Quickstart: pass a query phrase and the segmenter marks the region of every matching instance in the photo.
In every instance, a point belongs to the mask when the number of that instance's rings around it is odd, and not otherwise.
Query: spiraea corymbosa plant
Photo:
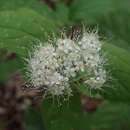
[[[26,60],[28,61],[27,70],[28,70],[27,75],[29,78],[29,84],[33,87],[43,87],[45,90],[47,95],[49,94],[53,96],[58,96],[65,95],[70,96],[73,94],[72,89],[72,85],[71,83],[75,81],[86,85],[83,87],[87,87],[91,89],[101,89],[104,85],[107,79],[107,76],[106,71],[104,67],[105,60],[101,54],[100,51],[102,48],[102,42],[100,42],[99,37],[97,33],[84,32],[82,37],[79,41],[68,39],[70,38],[65,38],[57,39],[57,40],[50,43],[39,43],[36,47],[35,45],[34,50],[29,59]],[[82,74],[82,76],[80,75],[78,74]]]

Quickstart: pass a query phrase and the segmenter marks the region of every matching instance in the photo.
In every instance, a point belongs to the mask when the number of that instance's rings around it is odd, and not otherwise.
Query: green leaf
[[[11,73],[19,70],[20,72],[22,70],[23,64],[19,58],[16,58],[16,59],[5,61],[7,62],[3,61],[5,62],[0,62],[0,74],[1,72],[0,77],[0,83],[4,83],[10,79]]]
[[[45,5],[45,2],[41,0],[27,0],[29,1],[25,0],[20,1],[18,0],[1,0],[0,3],[0,11],[7,10],[7,11],[10,10],[17,10],[23,8],[31,9],[32,10],[43,16],[45,18],[49,20],[49,21],[53,20],[51,21],[56,22],[62,25],[66,23],[67,20],[68,22],[68,15],[69,9],[64,5],[66,4],[57,4],[57,6],[56,11],[52,10],[46,3]]]
[[[43,17],[34,11],[33,10],[25,9],[19,9],[21,10],[13,11],[4,11],[0,12],[0,48],[5,48],[10,49],[17,53],[21,55],[25,55],[26,56],[28,51],[32,46],[36,44],[40,41],[44,41],[48,39],[48,36],[53,34],[59,32],[59,24],[58,24]]]
[[[81,105],[79,96],[74,95],[69,101],[67,106],[64,102],[62,105],[62,107],[57,107],[56,103],[48,100],[45,100],[43,104],[43,110],[42,115],[44,119],[46,129],[49,130],[116,130],[114,129],[122,130],[125,125],[128,127],[124,130],[129,130],[130,126],[129,124],[130,118],[129,119],[130,110],[130,106],[123,104],[117,104],[106,102],[103,103],[98,109],[98,110],[93,113],[86,113],[83,109],[82,105]]]
[[[70,20],[69,22],[69,9],[66,5],[62,3],[58,3],[56,6],[56,15],[57,13],[56,18],[59,19],[63,26],[64,23],[65,24],[69,24]]]
[[[87,128],[89,130],[116,130],[114,129],[121,130],[129,130],[130,128],[130,123],[129,125],[130,120],[129,116],[130,112],[130,106],[125,104],[117,104],[106,102],[104,102],[98,109],[95,113],[91,114],[86,114],[86,121],[88,125]]]
[[[127,51],[123,49],[118,47],[111,44],[104,44],[103,52],[106,53],[108,61],[107,61],[109,65],[108,64],[107,70],[110,71],[110,76],[112,76],[112,80],[111,78],[109,82],[108,81],[109,86],[108,84],[109,87],[104,88],[105,92],[104,97],[109,99],[113,101],[121,101],[129,103],[130,97],[130,77],[129,79],[130,73],[130,53]]]
[[[61,107],[58,107],[57,102],[53,102],[52,100],[44,100],[43,105],[43,112],[42,116],[43,116],[45,122],[45,126],[47,130],[74,130],[72,129],[77,130],[85,130],[83,129],[87,130],[85,123],[83,126],[83,122],[85,122],[84,118],[83,117],[83,109],[82,109],[79,96],[75,96],[71,98],[70,99],[70,100],[64,103],[63,103]]]
[[[39,0],[27,0],[29,1],[25,0],[21,0],[23,1],[17,0],[1,0],[0,3],[0,11],[1,11],[5,10],[3,11],[13,10],[17,10],[21,8],[25,8],[33,10],[40,14],[44,17],[50,18],[54,17],[54,14],[52,10],[45,4],[44,3],[43,1]]]
[[[40,111],[38,109],[30,108],[26,111],[25,115],[25,119],[26,129],[29,130],[45,130],[44,124],[42,118]]]
[[[116,4],[116,0],[97,0],[99,1],[95,0],[74,0],[74,1],[71,6],[70,13],[70,19],[78,21],[81,20],[79,21],[83,20],[88,22],[89,21],[98,17],[100,17],[107,14],[108,13],[109,13],[114,10],[115,10],[117,2]]]
[[[130,24],[130,17],[129,19],[130,14],[126,11],[119,11],[115,12],[109,15],[102,17],[102,19],[98,21],[99,25],[100,31],[101,32],[103,36],[107,37],[108,40],[112,43],[129,51],[130,51],[130,46],[129,41],[130,43],[130,36],[129,38],[130,32],[130,27],[129,22]]]

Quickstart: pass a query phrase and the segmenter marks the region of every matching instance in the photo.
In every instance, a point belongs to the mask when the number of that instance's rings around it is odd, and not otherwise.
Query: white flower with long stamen
[[[81,72],[85,74],[82,81],[86,84],[86,87],[89,87],[94,89],[98,89],[102,88],[105,83],[107,79],[107,76],[106,71],[104,67],[104,58],[100,55],[100,51],[102,47],[102,43],[100,42],[97,34],[95,33],[84,33],[83,36],[80,41],[74,41],[70,39],[64,38],[66,39],[59,39],[54,43],[56,44],[48,44],[50,43],[42,44],[42,43],[35,47],[33,55],[29,60],[28,58],[28,72],[29,70],[28,76],[30,79],[30,84],[35,87],[47,86],[45,87],[45,91],[54,96],[65,95],[71,96],[72,95],[72,91],[70,83],[70,79],[72,78],[76,78],[78,76],[78,72]]]

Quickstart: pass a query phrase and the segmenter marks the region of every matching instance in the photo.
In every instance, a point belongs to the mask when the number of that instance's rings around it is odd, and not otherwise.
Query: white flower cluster
[[[93,33],[84,33],[84,34],[81,40],[77,42],[74,41],[69,39],[58,39],[55,44],[41,44],[35,48],[33,56],[29,59],[28,60],[28,67],[30,80],[31,84],[35,87],[40,87],[44,85],[47,92],[48,92],[54,96],[57,95],[62,95],[66,94],[67,95],[71,95],[72,91],[70,85],[70,78],[72,78],[76,77],[78,72],[82,72],[86,74],[85,75],[82,80],[86,85],[86,87],[97,88],[101,88],[104,84],[106,81],[106,71],[104,70],[103,63],[104,59],[100,56],[100,52],[102,45],[98,38],[97,34]]]

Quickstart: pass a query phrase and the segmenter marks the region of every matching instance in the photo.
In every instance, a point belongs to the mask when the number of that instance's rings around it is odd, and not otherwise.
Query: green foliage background
[[[22,57],[28,57],[28,51],[32,46],[40,41],[45,42],[48,38],[48,36],[53,37],[53,36],[58,37],[63,27],[69,28],[71,26],[82,26],[83,23],[88,27],[92,28],[96,26],[99,30],[99,34],[105,42],[102,52],[106,54],[109,60],[110,64],[106,67],[114,80],[108,82],[109,86],[103,89],[103,91],[99,92],[100,96],[104,101],[100,106],[96,112],[92,114],[84,112],[83,107],[80,101],[80,96],[82,93],[90,97],[90,92],[81,88],[77,96],[76,93],[69,101],[68,105],[63,103],[62,108],[56,108],[59,107],[55,104],[52,104],[52,100],[47,100],[43,101],[43,105],[39,111],[35,110],[31,108],[27,110],[26,117],[26,122],[27,130],[95,130],[130,130],[130,108],[129,104],[130,98],[130,39],[130,10],[129,8],[130,4],[130,0],[73,0],[70,6],[68,6],[62,2],[57,2],[55,11],[48,6],[40,0],[0,0],[0,48],[3,50],[11,50],[18,55],[16,59],[7,62],[3,61],[0,61],[0,82],[2,83],[6,82],[9,78],[9,74],[14,71],[23,68]],[[3,55],[0,55],[1,60]],[[97,97],[95,94],[92,96]]]

